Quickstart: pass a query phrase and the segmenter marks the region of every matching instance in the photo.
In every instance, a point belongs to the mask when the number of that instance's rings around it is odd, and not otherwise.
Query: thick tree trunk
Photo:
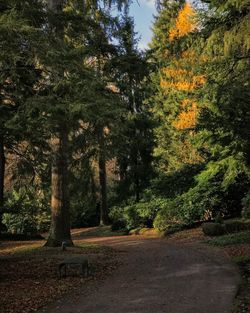
[[[100,225],[109,225],[108,209],[107,204],[107,184],[106,165],[105,146],[104,139],[103,130],[104,129],[100,128],[99,133],[99,173],[100,193]]]
[[[51,224],[49,237],[46,243],[46,246],[61,246],[64,241],[68,245],[73,245],[70,230],[70,214],[69,209],[70,203],[69,199],[68,176],[68,131],[64,125],[59,125],[61,126],[56,137],[52,139],[52,148],[53,158],[52,162],[51,193]],[[55,13],[60,13],[63,8],[63,0],[48,0],[48,7]],[[60,26],[55,29],[59,38],[63,39],[63,30]],[[63,71],[61,75],[63,78]]]
[[[1,134],[0,137],[0,233],[1,235],[2,227],[2,217],[4,205],[4,187],[5,169],[5,162],[6,164],[4,149],[4,138]]]
[[[51,208],[51,225],[49,237],[47,241],[46,246],[61,246],[62,242],[66,242],[68,246],[73,244],[71,239],[70,228],[69,198],[68,181],[68,166],[67,162],[68,158],[68,134],[66,130],[61,130],[57,137],[53,139],[52,143],[53,147],[52,176],[51,185],[52,183]]]

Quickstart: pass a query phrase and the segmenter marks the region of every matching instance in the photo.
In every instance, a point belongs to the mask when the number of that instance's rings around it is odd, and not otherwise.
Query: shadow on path
[[[110,246],[124,253],[118,254],[123,263],[112,275],[102,282],[96,282],[87,292],[83,289],[77,298],[68,297],[53,304],[41,312],[52,313],[75,313],[79,312],[86,313],[230,313],[240,278],[237,270],[223,254],[215,249],[196,244],[181,244],[170,242],[166,239],[124,236],[126,237],[98,238],[90,238],[85,241]]]

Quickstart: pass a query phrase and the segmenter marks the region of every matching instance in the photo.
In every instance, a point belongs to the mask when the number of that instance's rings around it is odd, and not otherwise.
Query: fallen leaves
[[[113,249],[96,245],[67,248],[64,253],[61,249],[41,247],[41,243],[34,246],[30,245],[32,249],[24,251],[25,243],[16,245],[22,248],[22,252],[15,247],[7,248],[0,251],[0,313],[27,313],[36,312],[45,305],[60,298],[65,294],[80,288],[81,286],[85,286],[92,281],[104,279],[110,271],[114,270],[119,265],[116,259],[116,255]],[[92,271],[90,277],[80,277],[76,269],[71,270],[71,275],[63,279],[59,279],[58,274],[58,264],[65,256],[70,254],[78,255],[82,254],[87,255],[90,261]],[[25,248],[29,247],[29,243]]]

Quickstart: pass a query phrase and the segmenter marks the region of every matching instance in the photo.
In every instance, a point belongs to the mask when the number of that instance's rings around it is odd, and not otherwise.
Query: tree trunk
[[[52,186],[51,205],[51,223],[50,234],[46,244],[46,246],[61,246],[63,241],[69,245],[73,245],[71,238],[70,227],[69,199],[68,180],[68,166],[67,162],[68,158],[68,134],[66,130],[61,130],[57,137],[52,140],[53,149],[52,172],[52,178],[51,182]]]
[[[135,167],[134,179],[135,183],[135,198],[137,204],[140,200],[140,183],[138,173],[138,151],[136,152]]]
[[[103,128],[100,128],[99,133],[99,173],[100,193],[100,225],[109,225],[108,209],[107,204],[107,185],[106,166],[105,145],[104,141]]]
[[[4,186],[5,168],[5,162],[6,162],[4,150],[4,138],[1,134],[0,137],[0,233],[1,235],[2,227],[2,217],[4,205]]]
[[[69,197],[68,178],[68,133],[65,125],[60,125],[59,131],[55,138],[52,139],[52,162],[51,193],[51,224],[49,237],[45,245],[53,247],[61,246],[64,241],[68,245],[74,245],[71,238],[70,227]],[[48,0],[48,7],[55,13],[60,13],[63,8],[63,0]],[[63,39],[63,30],[61,27],[57,27],[56,31],[59,38]],[[61,75],[63,78],[63,71]]]

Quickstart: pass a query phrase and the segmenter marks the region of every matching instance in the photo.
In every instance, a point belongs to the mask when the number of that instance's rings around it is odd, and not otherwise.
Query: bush
[[[135,205],[131,205],[124,208],[124,218],[126,222],[126,226],[128,230],[130,230],[134,228],[137,228],[143,225],[142,219],[141,219],[137,210],[137,208],[136,203]]]
[[[205,223],[202,225],[202,229],[205,235],[210,236],[219,236],[225,234],[225,225],[218,223]]]
[[[123,219],[124,215],[124,207],[120,206],[122,207],[115,206],[113,207],[109,210],[109,216],[110,220],[114,222],[115,221],[120,220],[118,219]]]
[[[165,200],[160,198],[154,198],[149,201],[143,201],[123,207],[115,207],[111,208],[109,215],[114,224],[115,223],[121,220],[125,221],[126,227],[129,230],[142,227],[149,227],[149,228],[153,226],[153,222],[156,216],[158,211],[164,206]]]
[[[221,237],[208,240],[208,244],[209,243],[216,246],[226,246],[231,245],[246,244],[250,244],[250,231],[246,231],[244,232],[240,232],[236,234],[229,234],[221,236]]]
[[[158,213],[153,223],[154,227],[160,231],[164,231],[176,224],[178,224],[180,221],[177,219],[175,211],[175,205],[174,201],[169,200],[165,200],[164,206],[161,209]]]
[[[25,234],[25,235],[29,234],[33,234],[37,233],[37,229],[35,221],[31,216],[27,215],[20,214],[16,214],[4,213],[3,216],[3,224],[7,227],[7,231],[13,234]]]
[[[187,192],[179,196],[174,199],[164,199],[164,205],[157,215],[154,222],[154,226],[161,231],[168,229],[170,225],[179,224],[191,225],[198,221],[204,220],[206,214],[213,215],[213,211],[216,212],[218,202],[218,198],[213,194],[212,190],[201,189],[198,186],[191,189]]]
[[[225,221],[225,229],[227,233],[231,233],[238,232],[246,230],[250,230],[250,221],[238,220],[229,220]]]
[[[47,205],[45,200],[34,188],[30,187],[31,188],[22,188],[17,191],[14,190],[9,196],[6,202],[5,212],[3,215],[3,222],[8,232],[18,234],[35,234],[40,231],[40,232],[47,231],[49,227],[50,223],[50,217],[48,213]]]

